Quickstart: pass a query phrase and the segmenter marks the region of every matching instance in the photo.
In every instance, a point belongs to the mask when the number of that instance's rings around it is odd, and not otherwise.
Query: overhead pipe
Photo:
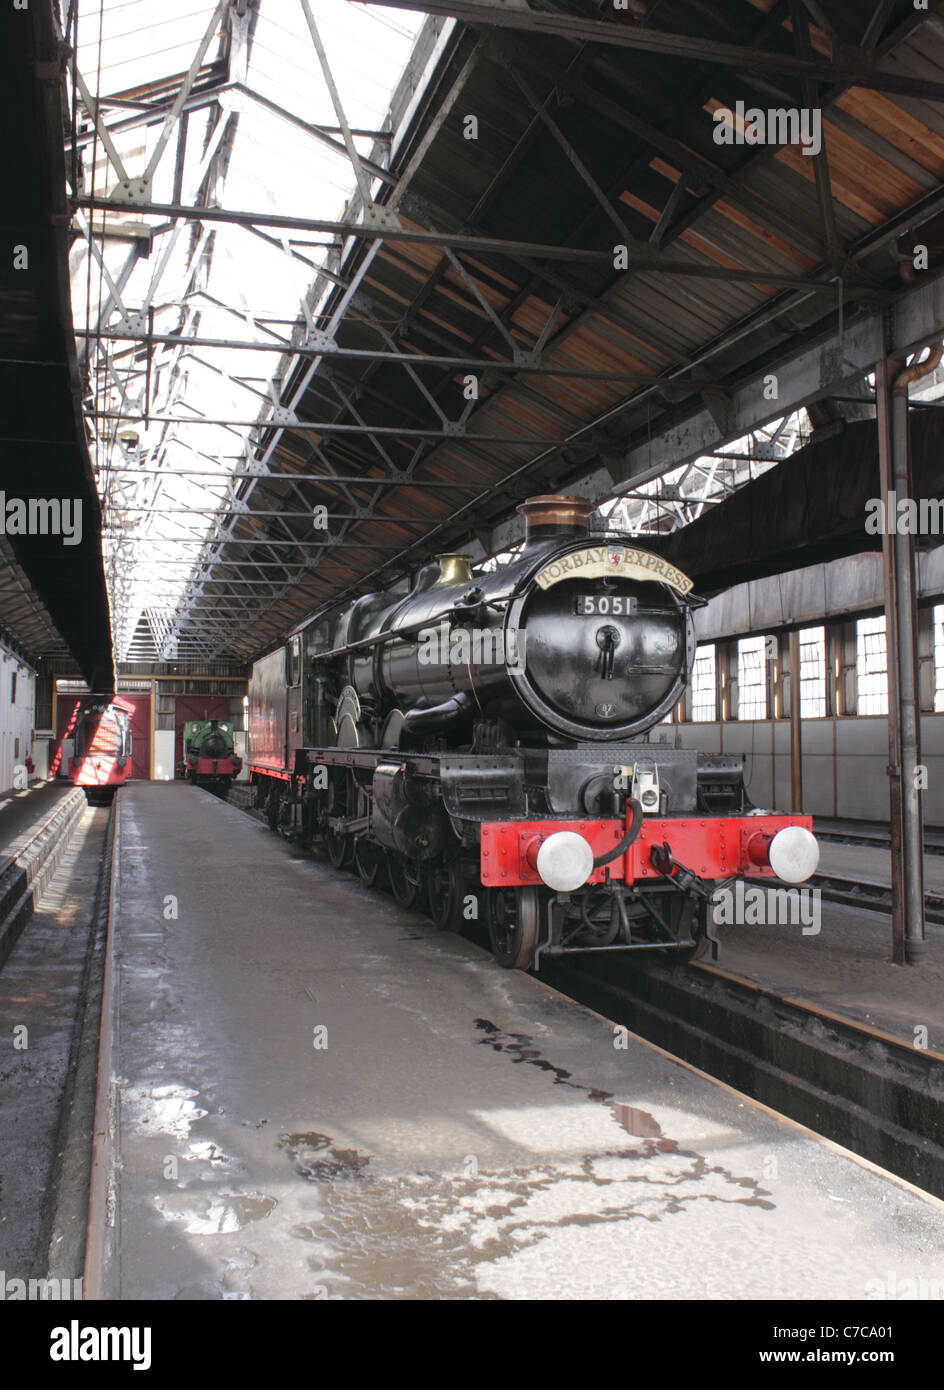
[[[944,351],[944,342],[929,347],[929,356],[920,363],[914,362],[900,371],[896,377],[893,386],[893,395],[906,395],[911,384],[928,376],[940,365]]]

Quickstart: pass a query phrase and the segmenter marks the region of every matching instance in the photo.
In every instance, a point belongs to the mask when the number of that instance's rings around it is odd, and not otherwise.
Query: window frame
[[[768,681],[767,635],[755,634],[750,636],[739,638],[737,642],[737,705],[736,722],[745,722],[762,723],[771,719],[771,705]],[[755,655],[755,652],[742,652],[742,648],[748,643],[760,645],[756,652],[760,658],[759,668],[761,677],[757,682],[746,685],[742,675],[747,668],[743,657]],[[759,713],[744,714],[745,690],[752,693],[756,691],[761,694],[761,709]]]

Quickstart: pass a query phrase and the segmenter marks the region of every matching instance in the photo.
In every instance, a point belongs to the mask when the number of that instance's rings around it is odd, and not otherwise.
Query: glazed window
[[[698,646],[692,677],[692,722],[712,722],[717,718],[716,699],[716,650],[714,644]]]
[[[739,720],[763,720],[767,719],[766,643],[764,635],[738,640],[738,709],[737,716]]]
[[[933,610],[934,652],[934,675],[935,679],[934,710],[938,712],[944,710],[944,605],[936,605]]]
[[[878,617],[859,619],[857,623],[857,665],[858,715],[882,715],[888,713],[888,688],[885,619],[883,615]]]
[[[800,672],[800,705],[801,717],[806,718],[824,717],[826,713],[826,653],[825,628],[821,626],[799,631]]]

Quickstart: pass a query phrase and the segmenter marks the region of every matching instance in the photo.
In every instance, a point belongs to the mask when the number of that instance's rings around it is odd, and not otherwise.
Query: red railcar
[[[96,702],[86,706],[81,712],[75,725],[73,754],[68,763],[69,776],[75,785],[83,787],[90,802],[108,801],[114,796],[114,792],[128,777],[131,767],[132,739],[129,714],[123,708],[112,703]]]

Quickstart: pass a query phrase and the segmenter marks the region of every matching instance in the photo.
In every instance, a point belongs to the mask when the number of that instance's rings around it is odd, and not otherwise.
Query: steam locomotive
[[[185,777],[193,784],[203,786],[210,790],[221,791],[230,785],[242,767],[242,760],[235,755],[232,725],[226,721],[212,719],[188,722],[184,727],[184,756],[177,768],[178,776]]]
[[[77,717],[73,733],[73,752],[68,763],[68,775],[75,785],[84,788],[87,800],[92,804],[106,804],[112,800],[117,789],[127,778],[131,770],[132,738],[129,713],[121,707],[106,700],[93,697],[92,701],[84,705]]]
[[[741,756],[711,756],[648,741],[646,735],[677,705],[689,680],[695,652],[692,581],[675,566],[617,536],[589,532],[590,502],[558,495],[532,498],[520,507],[528,527],[523,548],[508,564],[473,574],[466,556],[444,555],[421,570],[408,594],[374,593],[316,616],[289,635],[286,645],[255,662],[250,683],[249,772],[272,828],[308,842],[320,838],[333,865],[351,867],[369,884],[385,881],[400,905],[425,906],[441,929],[484,917],[495,959],[507,968],[537,968],[542,957],[601,950],[663,950],[690,956],[712,949],[710,901],[718,887],[742,875],[801,883],[815,871],[819,856],[809,817],[756,811],[746,794]]]

